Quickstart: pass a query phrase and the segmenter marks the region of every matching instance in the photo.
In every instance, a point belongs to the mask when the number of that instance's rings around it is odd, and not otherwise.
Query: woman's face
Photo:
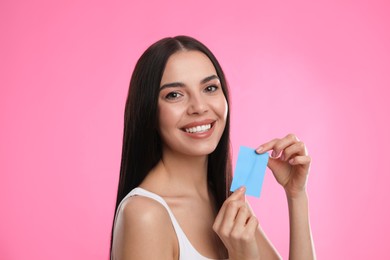
[[[159,97],[158,102],[158,108],[159,130],[163,144],[163,152],[177,153],[195,156],[207,155],[213,152],[217,146],[225,127],[228,110],[228,105],[222,90],[221,84],[214,67],[212,63],[206,55],[198,51],[179,51],[171,56],[168,60],[161,80]]]

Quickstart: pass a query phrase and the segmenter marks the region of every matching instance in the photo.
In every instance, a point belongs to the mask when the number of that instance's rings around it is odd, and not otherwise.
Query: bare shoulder
[[[126,222],[130,222],[127,224],[134,224],[133,221],[134,221],[138,224],[144,223],[150,225],[156,224],[160,224],[162,220],[170,221],[169,215],[166,209],[158,202],[150,198],[142,196],[133,196],[128,198],[123,202],[121,207],[118,213],[118,218],[119,216],[123,217]]]
[[[123,202],[121,207],[118,212],[116,223],[114,228],[113,245],[113,259],[177,259],[178,254],[177,239],[167,210],[158,202],[149,198],[141,196],[134,196],[128,198]]]

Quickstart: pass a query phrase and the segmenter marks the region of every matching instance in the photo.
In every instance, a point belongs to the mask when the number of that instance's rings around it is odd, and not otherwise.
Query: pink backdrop
[[[226,72],[232,92],[232,141],[235,160],[239,145],[256,146],[261,143],[293,132],[306,142],[313,159],[309,188],[312,228],[319,259],[390,259],[388,244],[390,228],[388,155],[389,145],[390,25],[388,1],[206,1],[85,1],[28,1],[6,0],[0,2],[0,80],[0,259],[107,259],[112,218],[119,169],[124,107],[130,75],[135,62],[145,48],[161,37],[182,34],[191,35],[201,40],[213,50]],[[268,171],[260,199],[250,199],[266,232],[285,258],[288,254],[288,221],[286,199]]]

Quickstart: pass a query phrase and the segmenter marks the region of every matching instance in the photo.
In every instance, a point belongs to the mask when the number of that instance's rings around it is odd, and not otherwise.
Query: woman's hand
[[[258,153],[262,153],[273,150],[270,158],[268,162],[268,166],[272,171],[279,184],[283,186],[288,197],[293,198],[306,191],[307,176],[308,176],[311,160],[310,156],[308,154],[305,144],[292,134],[290,134],[281,139],[275,139],[260,146],[256,151]]]
[[[214,222],[213,229],[219,236],[229,252],[229,260],[259,260],[259,253],[258,246],[256,242],[256,232],[258,229],[258,220],[245,200],[245,187],[242,187],[235,191],[223,204]]]

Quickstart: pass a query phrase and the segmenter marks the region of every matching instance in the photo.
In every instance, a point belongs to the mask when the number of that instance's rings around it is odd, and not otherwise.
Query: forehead
[[[161,81],[161,85],[168,83],[175,82],[182,82],[195,81],[199,82],[206,77],[213,75],[217,75],[216,71],[210,59],[203,53],[199,51],[179,51],[170,56],[167,62]]]

